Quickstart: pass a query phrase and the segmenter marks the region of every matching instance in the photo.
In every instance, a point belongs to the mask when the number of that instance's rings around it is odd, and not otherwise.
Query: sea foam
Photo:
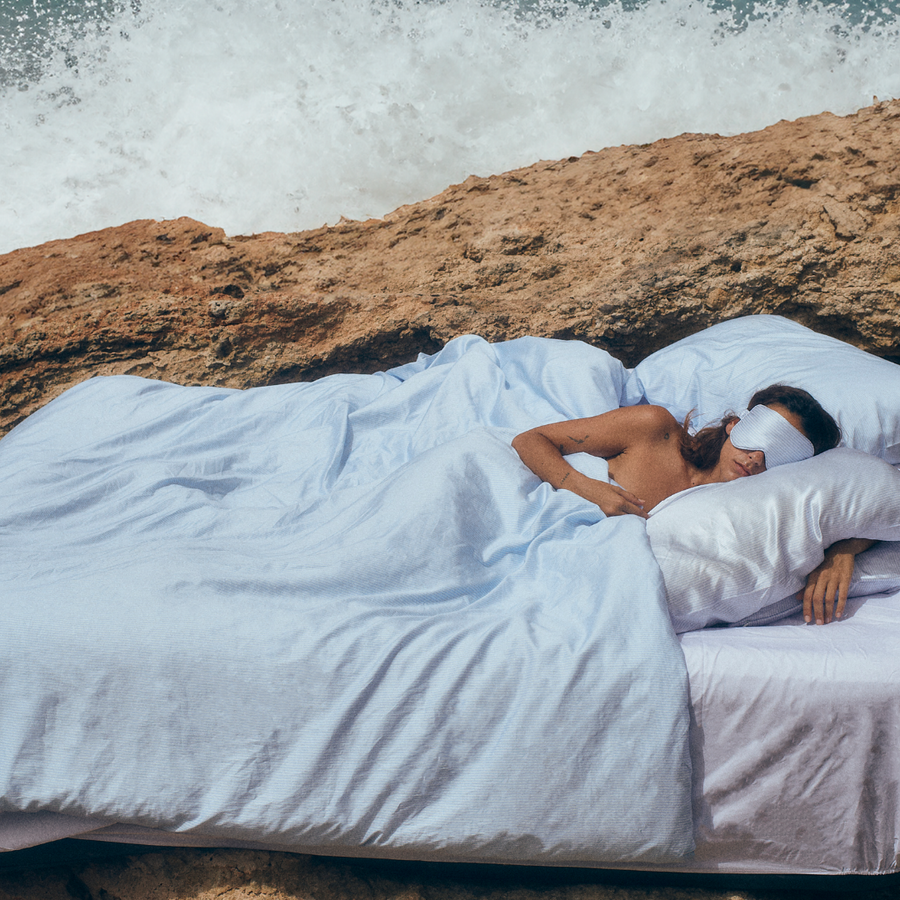
[[[377,217],[464,179],[623,143],[646,142],[688,131],[733,134],[824,110],[845,115],[880,98],[900,97],[900,40],[893,15],[852,22],[839,9],[798,4],[760,8],[748,19],[689,0],[654,0],[630,9],[616,4],[588,9],[565,1],[514,7],[461,0],[426,2],[354,0],[144,0],[73,30],[60,25],[32,62],[0,90],[0,252],[139,218],[194,217],[232,233],[296,231],[347,218]]]

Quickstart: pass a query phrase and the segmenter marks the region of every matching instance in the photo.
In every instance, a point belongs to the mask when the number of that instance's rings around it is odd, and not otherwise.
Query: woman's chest
[[[677,443],[674,439],[671,443],[657,447],[631,448],[608,460],[610,477],[623,488],[632,492],[644,501],[644,511],[649,511],[664,499],[690,486],[690,475]]]

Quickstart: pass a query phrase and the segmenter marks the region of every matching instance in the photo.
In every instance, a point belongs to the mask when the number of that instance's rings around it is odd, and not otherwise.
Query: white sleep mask
[[[807,437],[778,412],[764,405],[760,404],[744,414],[731,430],[730,437],[732,445],[739,449],[749,451],[761,450],[765,456],[766,467],[770,469],[788,463],[800,461],[814,456],[814,447]]]

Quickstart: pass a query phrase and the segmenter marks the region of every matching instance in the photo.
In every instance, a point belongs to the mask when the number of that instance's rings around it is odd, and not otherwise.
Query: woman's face
[[[732,444],[729,436],[724,442],[717,467],[718,473],[721,481],[728,481],[747,476],[758,474],[766,470],[766,465],[763,451],[759,450],[748,451],[739,449]],[[804,434],[801,417],[779,404],[768,404],[769,408],[783,416],[790,424]],[[726,425],[726,433],[730,436],[732,430],[739,420],[735,420]]]

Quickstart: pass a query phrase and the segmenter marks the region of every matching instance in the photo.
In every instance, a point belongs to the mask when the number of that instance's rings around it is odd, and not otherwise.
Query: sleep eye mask
[[[744,414],[731,430],[730,437],[732,445],[739,449],[749,451],[761,450],[765,456],[766,467],[770,469],[783,464],[800,461],[814,456],[814,447],[807,437],[776,411],[761,404]]]

